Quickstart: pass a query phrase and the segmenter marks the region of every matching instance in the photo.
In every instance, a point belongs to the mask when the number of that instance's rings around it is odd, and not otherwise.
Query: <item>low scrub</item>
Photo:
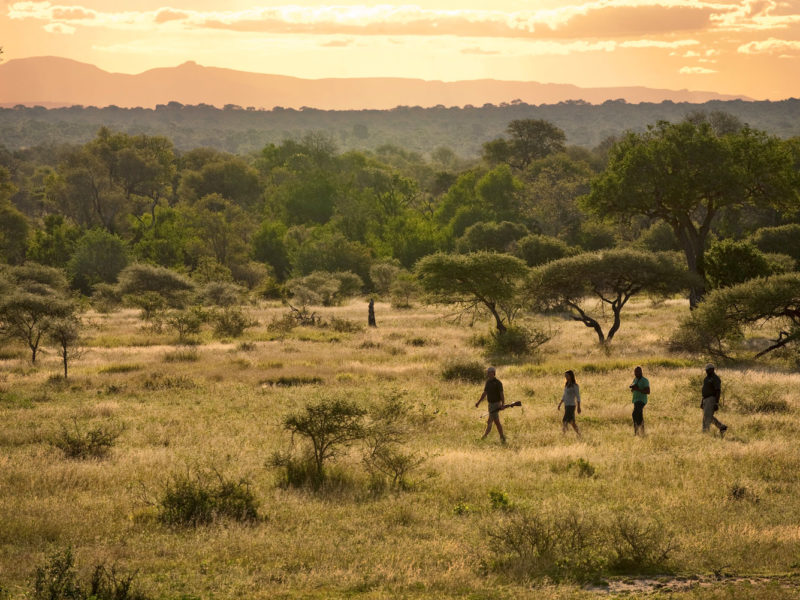
[[[676,548],[672,535],[660,522],[631,515],[618,515],[606,522],[592,515],[570,509],[557,512],[522,512],[514,513],[487,532],[490,550],[495,558],[494,568],[522,578],[550,578],[556,580],[585,581],[604,574],[617,573],[643,573],[666,572],[669,558]]]
[[[363,326],[351,320],[334,316],[331,316],[328,323],[331,329],[340,333],[356,333],[363,330]]]
[[[198,350],[192,347],[191,347],[177,349],[177,350],[165,353],[163,360],[166,362],[195,362],[199,360],[200,356]]]
[[[308,385],[318,385],[324,383],[323,379],[317,376],[281,376],[274,378],[269,378],[262,381],[262,385],[288,387]]]
[[[482,345],[484,345],[488,354],[493,355],[508,355],[521,356],[533,353],[541,346],[549,341],[553,336],[539,329],[521,326],[512,326],[503,331],[492,330],[486,338],[481,338]]]
[[[121,575],[113,566],[110,570],[103,564],[96,565],[88,581],[79,581],[71,548],[67,548],[48,557],[44,563],[36,568],[33,581],[32,600],[147,600],[149,597],[135,589],[133,585],[136,574]]]
[[[483,382],[486,378],[485,366],[478,361],[462,360],[455,360],[446,364],[442,370],[441,375],[444,380],[451,381],[455,380],[473,383]]]
[[[106,457],[123,430],[122,426],[99,425],[87,430],[82,430],[75,418],[72,429],[63,424],[61,431],[51,441],[52,445],[63,451],[66,457],[74,459],[98,459]]]
[[[154,391],[169,389],[192,389],[196,387],[196,383],[190,378],[186,376],[169,376],[159,373],[153,373],[144,381],[143,386],[145,390]]]
[[[238,307],[228,307],[221,310],[214,311],[211,315],[210,319],[213,325],[214,335],[218,337],[230,337],[234,338],[239,337],[243,334],[246,329],[257,325],[257,322],[250,318]]]
[[[99,373],[103,374],[107,374],[126,373],[140,370],[143,368],[142,365],[136,364],[112,364],[107,366],[100,369]]]
[[[207,473],[199,472],[173,476],[165,485],[158,503],[159,520],[166,525],[195,527],[209,524],[221,519],[243,522],[254,522],[259,520],[258,509],[258,502],[251,491],[249,482],[245,479],[236,480],[230,479],[218,472]]]
[[[733,396],[736,408],[739,412],[747,414],[779,414],[791,412],[791,406],[787,400],[782,397],[783,393],[778,389],[772,386],[765,387],[752,390],[743,390],[739,391]]]

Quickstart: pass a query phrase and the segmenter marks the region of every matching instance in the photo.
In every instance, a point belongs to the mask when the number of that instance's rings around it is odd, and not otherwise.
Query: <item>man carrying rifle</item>
[[[500,420],[499,415],[505,403],[502,381],[496,378],[496,369],[491,365],[487,370],[487,380],[485,384],[483,392],[475,406],[478,407],[481,402],[486,398],[488,403],[489,411],[486,429],[481,439],[485,439],[489,434],[492,428],[492,424],[495,424],[502,443],[505,444],[506,440]]]

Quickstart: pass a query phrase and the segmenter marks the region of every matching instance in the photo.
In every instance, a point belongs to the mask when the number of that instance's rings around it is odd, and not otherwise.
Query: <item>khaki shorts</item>
[[[488,404],[489,412],[489,420],[499,423],[499,416],[500,412],[499,409],[503,406],[502,402],[491,402]]]

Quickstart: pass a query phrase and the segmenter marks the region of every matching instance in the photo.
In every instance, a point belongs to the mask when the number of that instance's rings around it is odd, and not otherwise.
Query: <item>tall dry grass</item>
[[[63,382],[55,353],[46,354],[35,368],[13,356],[0,362],[0,583],[16,598],[26,595],[34,566],[55,548],[72,547],[82,568],[103,562],[138,572],[139,585],[155,597],[248,598],[298,597],[429,598],[447,597],[552,598],[594,596],[568,569],[557,583],[508,567],[514,556],[500,556],[487,537],[515,515],[565,515],[569,509],[606,524],[629,517],[660,522],[676,548],[662,567],[664,573],[789,576],[800,571],[800,455],[797,451],[800,376],[779,363],[720,368],[726,392],[720,418],[731,427],[725,439],[700,433],[699,387],[703,358],[669,354],[666,342],[687,304],[677,300],[659,304],[633,302],[609,351],[596,346],[594,334],[578,323],[554,317],[535,321],[554,336],[535,357],[509,359],[496,365],[509,401],[521,400],[524,405],[501,414],[509,443],[502,447],[495,434],[480,442],[485,406],[474,408],[482,386],[441,379],[442,366],[449,361],[487,361],[469,340],[490,328],[487,320],[471,328],[447,323],[437,308],[396,309],[377,303],[378,328],[351,333],[299,327],[280,341],[265,326],[285,309],[267,304],[251,311],[262,325],[247,331],[242,339],[223,343],[204,334],[185,361],[173,335],[143,330],[133,311],[90,316],[86,353]],[[411,405],[414,426],[408,449],[429,456],[406,491],[374,491],[356,448],[336,463],[329,485],[321,490],[282,488],[268,458],[293,443],[281,425],[283,418],[324,392],[368,404],[398,391]],[[157,520],[157,501],[171,475],[212,469],[250,482],[264,519],[250,525],[223,521],[197,528],[166,527]],[[51,443],[53,436],[74,419],[84,428],[101,425],[125,427],[106,459],[70,461]],[[582,439],[562,435],[557,407],[566,368],[575,370],[583,398]],[[642,365],[653,390],[645,413],[647,437],[633,438],[629,385],[635,365]],[[318,311],[365,324],[366,301]],[[319,377],[321,384],[277,386],[279,377],[292,382]],[[504,493],[508,507],[493,505],[488,492]],[[755,587],[752,596],[775,597],[773,587]],[[703,597],[698,587],[672,597]],[[606,569],[593,578],[615,575]]]

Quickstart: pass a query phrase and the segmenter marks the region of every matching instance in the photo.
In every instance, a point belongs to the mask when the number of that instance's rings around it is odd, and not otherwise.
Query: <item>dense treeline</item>
[[[147,293],[161,294],[160,303],[175,304],[163,288],[171,272],[189,279],[175,283],[181,291],[223,281],[267,296],[292,295],[301,305],[336,302],[348,294],[367,291],[394,295],[399,306],[407,302],[418,282],[439,300],[489,310],[502,333],[521,309],[563,310],[596,331],[601,344],[610,341],[620,324],[618,315],[629,298],[636,293],[670,294],[688,288],[695,306],[708,290],[738,284],[756,276],[794,272],[798,265],[800,138],[784,140],[748,126],[729,113],[693,113],[678,123],[661,122],[589,150],[568,144],[565,132],[547,120],[521,119],[508,122],[503,135],[483,145],[481,160],[465,160],[444,146],[426,156],[387,144],[373,152],[341,151],[329,136],[315,133],[265,146],[256,153],[236,155],[205,147],[181,152],[168,137],[126,134],[102,127],[91,141],[78,146],[52,145],[0,153],[0,261],[13,265],[36,263],[64,271],[72,288],[101,302],[116,292],[147,312],[153,301]],[[594,296],[612,310],[615,322],[607,332],[582,300]],[[136,276],[152,282],[121,290],[120,273],[130,283],[132,265],[150,265],[154,270]],[[614,248],[617,253],[587,254]]]
[[[509,121],[524,119],[545,119],[562,129],[571,144],[589,148],[596,147],[606,138],[631,130],[643,131],[647,125],[662,120],[675,122],[696,111],[724,111],[753,126],[784,138],[800,135],[800,100],[791,99],[779,102],[713,101],[702,104],[676,103],[672,102],[627,104],[622,100],[608,101],[601,105],[592,105],[579,100],[539,106],[516,102],[497,106],[489,104],[481,107],[400,107],[390,110],[328,111],[309,108],[258,110],[230,105],[220,109],[207,105],[190,106],[172,102],[154,109],[109,107],[101,108],[79,106],[55,109],[17,107],[0,110],[0,138],[8,149],[15,149],[64,143],[81,144],[88,142],[102,125],[129,134],[165,135],[182,151],[202,146],[233,153],[249,153],[288,138],[299,138],[310,132],[325,132],[343,150],[374,150],[387,143],[424,154],[442,146],[450,148],[461,156],[476,157],[481,154],[482,144],[501,135]]]

